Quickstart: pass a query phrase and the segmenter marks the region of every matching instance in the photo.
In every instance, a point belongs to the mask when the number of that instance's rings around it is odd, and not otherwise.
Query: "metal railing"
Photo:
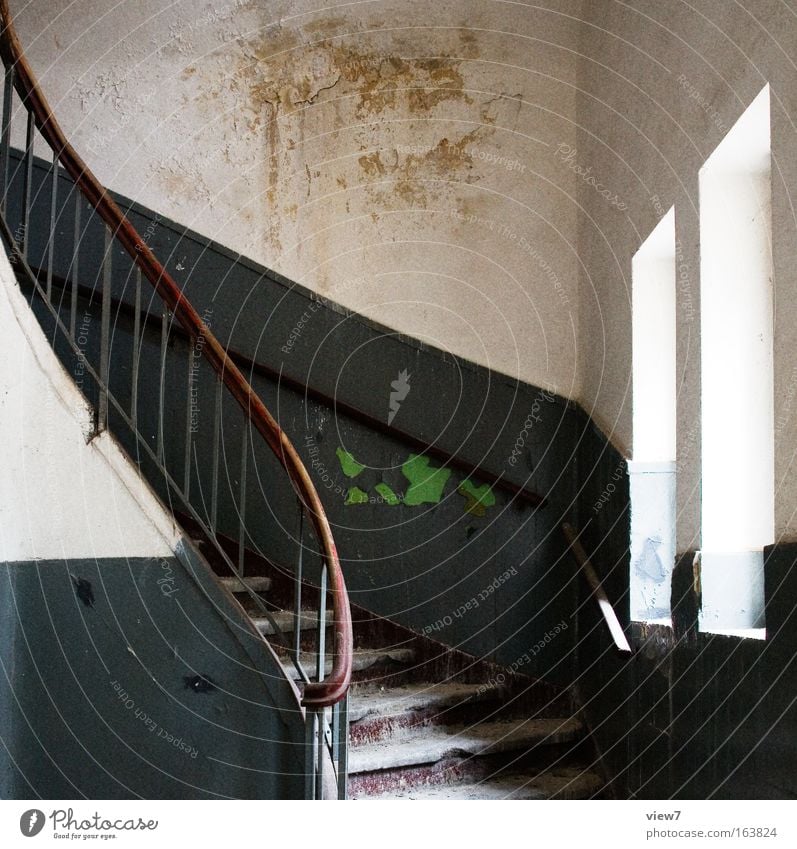
[[[289,477],[297,505],[299,554],[294,568],[293,641],[281,633],[271,608],[255,591],[247,591],[294,667],[306,714],[307,798],[320,798],[329,763],[335,771],[339,797],[346,797],[347,696],[351,675],[353,642],[350,608],[340,563],[325,511],[308,473],[291,442],[185,294],[67,140],[39,86],[15,32],[7,0],[0,0],[0,47],[4,68],[0,162],[0,232],[10,259],[55,347],[73,361],[76,381],[94,407],[94,432],[119,430],[132,437],[139,464],[157,470],[171,508],[188,514],[224,565],[246,586],[244,555],[248,538],[246,515],[252,513],[250,481],[253,467],[258,476],[256,431]],[[198,470],[198,451],[193,443],[192,410],[199,358],[212,369],[213,395],[212,459]],[[317,616],[309,672],[301,637],[307,593],[302,593],[304,548],[317,551],[320,559]],[[221,543],[218,516],[223,471],[237,516],[239,553],[235,561]],[[167,357],[175,323],[187,338],[187,379],[179,380],[186,397],[178,398],[167,378]],[[158,393],[158,421],[155,429],[142,425],[142,393],[149,386]],[[206,509],[199,510],[190,498],[192,481],[204,478],[207,490]],[[226,433],[237,434],[241,444],[237,470],[231,473]],[[56,233],[72,233],[72,255],[58,257]],[[93,280],[83,267],[88,242],[90,250],[101,252]],[[185,426],[183,452],[169,451],[170,431]],[[327,598],[332,606],[331,669],[327,669]],[[99,334],[87,332],[78,311],[80,306],[92,321],[99,315]],[[159,337],[157,369],[147,359],[153,335]],[[242,420],[233,428],[225,405],[232,398]],[[119,337],[131,338],[129,361],[121,362]],[[315,534],[315,547],[305,543],[304,520],[308,517]],[[167,420],[168,412],[184,407],[182,421]],[[149,281],[158,297],[145,298],[143,279]],[[48,227],[31,226],[47,211]],[[16,134],[25,139],[16,150],[12,145]],[[152,388],[152,370],[158,379]]]
[[[616,647],[622,652],[633,652],[615,610],[610,601],[595,570],[580,541],[580,534],[570,523],[563,523],[562,529],[569,548],[589,584],[591,592],[597,603],[611,635]]]

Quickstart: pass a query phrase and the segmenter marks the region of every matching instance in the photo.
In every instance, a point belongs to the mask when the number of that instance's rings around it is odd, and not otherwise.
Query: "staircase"
[[[577,799],[600,798],[604,787],[586,731],[567,693],[447,648],[388,621],[354,609],[354,646],[349,706],[348,797],[355,800],[374,799],[437,800],[450,799]],[[259,615],[243,582],[258,593],[285,634],[295,635],[296,617],[279,604],[290,587],[281,570],[275,570],[273,580],[261,574],[243,580],[225,578],[221,581],[234,593],[265,636],[273,634],[273,623]],[[308,672],[314,671],[317,657],[313,649],[314,611],[308,610],[298,619],[302,664]],[[294,674],[287,649],[279,649],[287,674]],[[260,570],[270,568],[263,561],[253,557],[246,565]]]

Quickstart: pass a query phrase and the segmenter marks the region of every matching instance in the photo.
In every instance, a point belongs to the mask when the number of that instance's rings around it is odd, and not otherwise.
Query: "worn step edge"
[[[444,710],[466,704],[495,698],[497,691],[491,691],[478,684],[439,684],[427,683],[370,691],[353,688],[350,695],[349,716],[351,722],[358,722],[371,717],[382,719],[416,711]]]
[[[359,800],[464,800],[508,800],[587,799],[599,792],[603,785],[601,777],[594,772],[569,769],[541,773],[535,776],[525,775],[502,776],[478,782],[464,782],[442,785],[430,785],[410,787],[396,791],[372,795],[363,794],[353,797]]]
[[[295,623],[293,611],[280,610],[271,612],[274,622],[281,633],[290,633],[295,631]],[[299,619],[299,630],[310,630],[316,628],[318,623],[318,617],[317,612],[310,610],[302,610]],[[264,617],[253,615],[252,619],[259,632],[265,636],[275,635],[276,631],[270,620]],[[326,614],[326,624],[331,625],[334,620],[334,611],[328,610]]]
[[[415,654],[412,649],[396,649],[392,650],[369,650],[353,652],[352,661],[352,672],[359,672],[370,668],[379,663],[389,661],[396,663],[407,664],[414,660]],[[300,664],[306,676],[312,679],[316,674],[316,663],[315,654],[303,651],[300,655]],[[287,675],[296,679],[297,673],[292,660],[286,656],[282,649],[280,660]],[[332,659],[327,655],[325,666],[325,675],[330,675],[332,667]]]
[[[351,747],[349,759],[349,773],[354,774],[436,762],[447,757],[476,756],[514,750],[525,750],[536,746],[558,744],[577,739],[583,731],[582,723],[577,718],[503,721],[479,723],[466,727],[427,726],[397,740],[388,740]]]
[[[242,579],[234,576],[226,576],[219,579],[222,585],[231,592],[235,594],[247,593],[250,590],[257,593],[267,592],[271,586],[271,579],[264,576],[258,576],[246,577]]]

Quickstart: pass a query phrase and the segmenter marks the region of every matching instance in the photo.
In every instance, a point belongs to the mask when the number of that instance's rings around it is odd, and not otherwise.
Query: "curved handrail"
[[[328,520],[314,484],[293,445],[215,336],[129,220],[125,216],[66,138],[27,60],[13,24],[7,0],[0,0],[0,50],[5,61],[14,68],[14,87],[33,116],[38,129],[83,195],[113,232],[188,334],[204,341],[203,355],[219,375],[249,420],[265,440],[290,477],[303,504],[312,518],[329,571],[329,584],[333,605],[334,657],[331,673],[323,681],[306,683],[301,704],[315,709],[332,706],[346,695],[351,677],[353,643],[351,613],[344,579]]]

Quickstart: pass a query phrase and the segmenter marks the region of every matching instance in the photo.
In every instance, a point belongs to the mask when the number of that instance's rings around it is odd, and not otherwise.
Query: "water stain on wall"
[[[353,23],[339,17],[322,17],[299,27],[273,25],[223,46],[226,71],[213,80],[203,65],[185,68],[184,77],[201,88],[202,110],[215,120],[221,108],[228,111],[241,144],[251,147],[258,161],[246,163],[247,191],[263,199],[260,236],[271,254],[280,255],[285,228],[292,228],[292,243],[304,225],[313,233],[319,228],[303,218],[303,208],[311,197],[315,181],[322,181],[317,192],[329,193],[336,187],[364,186],[364,203],[374,222],[379,222],[379,213],[401,207],[425,208],[438,200],[443,185],[475,182],[479,176],[468,150],[495,132],[490,102],[467,90],[467,63],[478,56],[478,41],[468,29],[454,30],[438,56],[413,56],[420,48],[394,35],[353,32]],[[324,171],[309,166],[309,143],[322,146],[324,157],[340,156],[340,162]],[[344,202],[346,213],[351,210],[353,195]],[[425,146],[413,145],[422,131]],[[352,147],[363,154],[351,160]]]
[[[464,134],[457,142],[452,142],[446,137],[427,149],[406,146],[396,147],[391,151],[373,151],[358,158],[358,162],[365,180],[390,183],[391,187],[386,191],[375,188],[368,190],[370,198],[380,207],[390,207],[390,192],[415,207],[426,206],[429,197],[438,193],[441,181],[473,182],[477,178],[473,171],[473,165],[468,149],[484,132],[479,128]]]

